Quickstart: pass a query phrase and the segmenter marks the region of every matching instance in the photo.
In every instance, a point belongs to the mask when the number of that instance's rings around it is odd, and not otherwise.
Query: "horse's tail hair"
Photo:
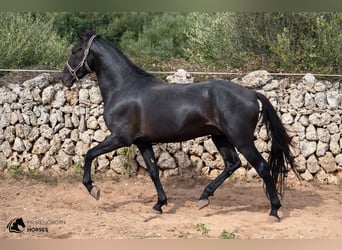
[[[270,166],[271,174],[278,193],[283,197],[284,191],[284,185],[289,169],[288,170],[288,164],[299,179],[299,175],[295,167],[294,158],[290,150],[291,145],[291,139],[287,132],[287,131],[273,106],[265,96],[257,92],[256,94],[258,99],[262,102],[262,114],[263,122],[266,126],[268,135],[271,137],[272,141],[271,151],[269,155],[268,162]]]

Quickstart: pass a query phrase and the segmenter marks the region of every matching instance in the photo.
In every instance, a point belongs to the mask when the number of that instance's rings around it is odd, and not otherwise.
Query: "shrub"
[[[67,43],[56,35],[56,33],[52,28],[52,23],[48,17],[47,19],[45,14],[29,13],[10,13],[2,12],[0,15],[0,51],[1,55],[0,66],[2,68],[16,68],[31,67],[39,65],[51,68],[55,68],[63,65],[68,56],[69,51]]]
[[[125,32],[132,32],[136,39],[142,31],[144,25],[150,22],[157,13],[137,12],[114,12],[110,13],[88,12],[65,12],[63,13],[52,13],[54,28],[61,37],[64,38],[73,44],[79,40],[76,34],[77,30],[90,30],[97,34],[106,36],[110,40],[114,42],[118,45],[122,37]]]
[[[342,23],[342,13],[270,13],[264,14],[264,28],[256,27],[255,23],[261,23],[258,19],[251,21],[249,25],[254,29],[257,37],[265,49],[263,53],[268,55],[270,67],[281,70],[298,71],[310,71],[337,72],[341,68],[342,34],[340,31]]]
[[[189,13],[189,18],[191,23],[188,35],[189,45],[187,52],[188,57],[195,63],[217,64],[229,67],[241,67],[246,64],[258,63],[260,68],[272,71],[302,71],[325,72],[338,72],[341,67],[342,35],[341,31],[342,19],[341,13],[275,12],[273,13]]]
[[[341,66],[342,36],[341,30],[342,20],[342,13],[326,12],[285,12],[229,13],[225,12],[209,13],[198,13],[194,12],[184,13],[176,12],[158,13],[140,12],[100,13],[94,12],[50,13],[11,13],[1,12],[0,17],[0,52],[2,57],[0,63],[0,68],[19,68],[44,66],[50,68],[54,68],[62,66],[70,54],[70,47],[78,40],[76,29],[90,29],[98,34],[102,34],[119,47],[131,58],[150,69],[161,68],[161,65],[167,65],[163,69],[175,67],[171,63],[182,58],[197,69],[208,70],[212,69],[221,70],[226,70],[230,68],[246,68],[250,70],[261,68],[271,71],[307,71],[323,73],[340,73]]]
[[[202,64],[210,64],[217,63],[223,65],[228,65],[232,67],[241,67],[246,62],[244,59],[244,52],[240,51],[239,40],[235,39],[237,30],[236,32],[234,25],[234,13],[196,13],[194,12],[189,14],[188,18],[190,23],[187,35],[189,40],[189,44],[186,50],[186,54],[191,61]]]
[[[187,39],[186,35],[187,27],[187,19],[185,14],[177,13],[163,13],[162,15],[157,15],[149,22],[144,25],[141,32],[137,37],[137,33],[130,30],[124,33],[120,43],[120,47],[131,56],[158,57],[163,60],[173,57],[184,57],[184,47],[186,47]]]

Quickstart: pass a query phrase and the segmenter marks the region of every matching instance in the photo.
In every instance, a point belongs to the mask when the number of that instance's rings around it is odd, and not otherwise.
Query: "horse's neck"
[[[138,78],[133,71],[132,73],[129,68],[123,67],[118,68],[116,65],[110,65],[108,69],[103,69],[96,73],[99,85],[100,90],[105,104],[116,95],[117,97],[119,92],[126,91],[131,88],[133,89],[139,87],[131,86],[135,84],[138,85],[140,82],[135,80]]]
[[[126,91],[130,88],[135,89],[142,86],[140,84],[149,84],[153,82],[163,82],[150,74],[140,69],[130,62],[130,60],[117,49],[111,47],[107,44],[101,44],[102,47],[97,49],[96,62],[97,67],[95,71],[100,85],[101,93],[105,102],[115,93],[121,91]],[[145,81],[142,79],[148,79]],[[131,86],[136,85],[138,86]]]

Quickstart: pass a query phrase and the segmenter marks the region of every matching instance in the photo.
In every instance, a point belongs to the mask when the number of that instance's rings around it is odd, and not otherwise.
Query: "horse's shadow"
[[[100,205],[99,208],[106,212],[112,213],[116,212],[117,209],[124,206],[131,204],[140,204],[143,206],[146,202],[146,201],[139,199],[127,199],[129,200],[119,202],[109,203],[107,202]]]
[[[238,212],[268,213],[270,209],[270,203],[265,194],[263,189],[263,185],[261,181],[257,181],[252,183],[231,181],[232,182],[226,182],[219,187],[215,193],[214,197],[210,197],[209,209],[204,208],[205,216],[223,215],[227,215]],[[169,203],[164,210],[164,214],[175,214],[184,208],[189,206],[189,202],[197,202],[200,195],[205,187],[211,180],[205,177],[186,178],[177,176],[163,180],[163,186],[168,197]],[[317,193],[311,187],[309,191],[305,190],[299,184],[294,187],[286,188],[281,210],[283,219],[289,218],[293,210],[302,210],[308,207],[319,207],[323,202],[321,195]],[[101,209],[107,212],[115,212],[117,208],[131,204],[141,204],[141,206],[153,206],[157,200],[156,195],[145,194],[144,197],[129,199],[125,201],[119,201],[112,203],[105,203],[101,205]],[[193,205],[188,209],[193,209]]]
[[[224,183],[215,193],[214,197],[210,197],[210,204],[211,208],[206,211],[205,216],[226,215],[233,213],[246,211],[247,212],[260,213],[265,211],[270,212],[270,203],[264,192],[262,182],[255,183],[251,184],[246,182],[239,183],[233,182],[228,183]],[[308,207],[317,207],[323,204],[323,199],[319,193],[315,192],[311,187],[309,191],[303,189],[299,186],[303,184],[298,184],[297,186],[285,189],[285,194],[282,200],[282,206],[281,210],[282,214],[282,219],[288,218],[294,210],[302,210]],[[175,185],[166,181],[164,185],[166,193],[169,194],[169,200],[173,201],[172,207],[168,209],[167,213],[174,214],[180,209],[186,206],[189,201],[189,198],[194,201],[198,201],[198,198],[206,185],[196,184],[191,187],[186,188],[185,186],[178,190],[176,195],[172,195],[172,188],[173,190]],[[182,197],[181,190],[185,193],[187,189],[191,190],[191,196],[187,194],[186,198]],[[208,178],[208,184],[210,181]]]

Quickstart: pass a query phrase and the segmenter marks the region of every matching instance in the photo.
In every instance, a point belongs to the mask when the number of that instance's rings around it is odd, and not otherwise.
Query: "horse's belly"
[[[176,142],[184,141],[188,140],[207,135],[218,135],[223,133],[217,128],[213,126],[206,126],[198,127],[194,125],[193,127],[188,127],[177,130],[159,128],[155,130],[148,134],[143,135],[141,139],[154,143],[156,143],[163,142],[161,143]]]

